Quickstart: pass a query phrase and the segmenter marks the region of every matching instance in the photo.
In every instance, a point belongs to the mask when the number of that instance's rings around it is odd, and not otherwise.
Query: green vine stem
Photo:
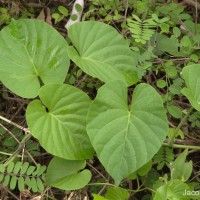
[[[187,145],[173,144],[173,148],[187,149],[198,150],[200,150],[200,146]],[[163,146],[169,146],[167,147],[172,146],[168,143],[163,143]]]
[[[186,114],[182,119],[174,132],[169,142],[169,146],[172,146],[170,147],[174,146],[174,140],[177,134],[180,129],[185,123],[188,117],[192,111],[193,109],[193,107],[191,107],[187,112]]]
[[[114,187],[116,187],[116,185],[109,183],[89,183],[88,186],[105,186],[105,185],[109,187],[109,186]],[[153,189],[146,187],[145,188],[133,190],[131,189],[126,189],[127,191],[136,193],[144,190],[148,190],[152,192],[155,192]]]

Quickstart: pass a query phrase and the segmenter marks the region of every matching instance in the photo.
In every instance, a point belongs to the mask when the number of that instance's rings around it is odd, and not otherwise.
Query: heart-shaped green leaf
[[[64,190],[77,190],[81,188],[82,188],[88,184],[91,178],[91,172],[87,169],[80,172],[79,171],[83,169],[85,167],[86,163],[85,161],[79,161],[75,160],[73,161],[69,160],[65,160],[57,157],[54,157],[51,161],[48,167],[46,177],[46,181],[47,185],[48,185]]]
[[[41,84],[54,83],[63,83],[67,73],[69,66],[69,59],[67,53],[67,43],[63,37],[53,28],[44,22],[38,20],[28,19],[22,19],[18,20],[14,20],[6,27],[0,32],[0,79],[6,87],[18,95],[22,97],[29,98],[33,98],[37,96]]]
[[[86,132],[86,118],[91,101],[85,93],[78,89],[69,85],[63,84],[49,84],[42,87],[39,91],[39,96],[42,101],[36,100],[32,101],[28,106],[26,112],[27,123],[32,135],[37,138],[40,142],[43,148],[53,155],[63,158],[71,160],[82,160],[87,158],[91,158],[93,154],[93,150]]]
[[[92,144],[97,153],[97,155],[107,171],[114,179],[116,184],[118,185],[122,179],[138,169],[151,159],[159,149],[168,132],[168,123],[165,110],[163,106],[161,98],[154,88],[146,84],[140,84],[134,89],[131,106],[129,107],[127,103],[127,89],[125,83],[121,81],[113,81],[102,86],[99,90],[96,98],[90,108],[87,121],[88,121],[87,130],[89,136]]]
[[[85,72],[91,76],[96,77],[105,82],[113,80],[124,80],[128,85],[132,85],[138,81],[138,76],[136,70],[135,64],[134,57],[128,45],[123,37],[112,27],[103,23],[89,21],[91,22],[83,22],[72,25],[69,29],[68,33],[74,47],[69,47],[68,52],[70,58]]]
[[[189,65],[183,68],[182,72],[184,80],[185,80],[186,86],[186,87],[182,89],[182,93],[186,96],[192,105],[196,110],[200,111],[200,64],[192,64],[194,65]]]

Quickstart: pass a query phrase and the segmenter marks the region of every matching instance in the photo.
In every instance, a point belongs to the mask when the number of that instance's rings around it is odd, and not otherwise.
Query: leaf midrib
[[[27,49],[25,45],[23,43],[23,46],[28,56],[34,70],[36,75],[39,76],[38,70],[37,69],[34,63],[32,58],[31,58],[30,54]]]
[[[128,113],[128,117],[127,126],[125,130],[125,132],[123,144],[122,147],[123,145],[122,155],[123,155],[121,160],[120,163],[120,167],[121,169],[122,162],[125,154],[124,153],[125,151],[124,146],[125,148],[126,139],[128,136],[129,125],[131,122],[130,123],[131,114],[129,110]]]

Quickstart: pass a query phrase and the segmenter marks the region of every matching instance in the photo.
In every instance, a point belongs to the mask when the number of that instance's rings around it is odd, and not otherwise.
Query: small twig
[[[88,75],[86,74],[74,85],[77,87],[86,79]]]
[[[187,107],[191,107],[191,104],[180,101],[176,100],[174,100],[174,102],[175,104]]]
[[[0,126],[12,136],[17,142],[18,143],[20,144],[20,142],[16,136],[4,126],[0,123]]]
[[[19,145],[21,145],[21,143],[18,139],[17,137],[16,139],[16,136],[4,126],[1,124],[0,125],[4,130],[5,130],[16,140]],[[29,157],[33,162],[36,166],[38,164],[36,162],[30,153],[29,154],[28,150],[23,148],[23,152],[22,156],[19,157],[23,158],[24,156],[24,151],[26,151],[26,152]],[[10,155],[13,156],[13,154]]]
[[[43,4],[30,2],[31,3],[27,3],[23,0],[20,0],[20,2],[22,5],[23,6],[27,8],[27,7],[30,8],[42,8],[46,5]]]
[[[4,99],[8,100],[20,102],[27,104],[31,101],[28,100],[22,99],[21,98],[11,97],[7,97]]]
[[[31,134],[30,133],[25,136],[17,149],[12,155],[4,164],[6,166],[18,155],[18,151],[19,153],[24,147],[24,146],[29,139],[31,138]]]
[[[124,21],[126,21],[127,15],[128,10],[129,0],[126,0],[126,5],[124,17]]]
[[[87,161],[87,165],[90,167],[98,174],[108,182],[110,181],[100,172],[88,162]]]
[[[98,195],[100,195],[107,189],[107,185],[104,185],[98,193]]]
[[[32,153],[28,153],[30,152],[26,149],[25,148],[26,153],[31,160],[32,160],[35,165],[37,165],[37,163],[31,154]],[[25,157],[25,156],[24,155],[24,157]]]
[[[196,2],[198,1],[190,0],[183,0],[182,4],[185,4],[190,5],[196,8],[196,9],[200,10],[200,3]]]
[[[10,120],[12,121],[15,117],[23,108],[25,104],[23,101],[22,105],[21,103],[19,107],[17,110],[11,118]]]
[[[183,145],[195,146],[199,145],[199,141],[196,141],[193,137],[192,139],[190,138],[185,138],[187,139],[182,140],[184,139],[175,139],[174,144],[180,145],[178,144]],[[164,142],[165,143],[169,143],[169,139],[167,137]]]
[[[12,153],[8,153],[0,151],[0,154],[8,156],[12,156],[13,154]],[[15,157],[17,157],[21,158],[22,156],[23,155],[18,155]],[[25,156],[23,157],[27,157],[29,156]]]
[[[50,186],[46,186],[48,187],[41,193],[41,199],[43,199],[43,197],[44,197],[46,192],[52,188]]]
[[[86,185],[91,186],[102,186],[106,185],[107,186],[116,187],[116,185],[109,183],[90,183]]]
[[[108,186],[106,185],[104,185],[98,193],[99,195],[103,194],[105,190],[106,190]],[[108,183],[109,181],[109,176],[108,178]]]
[[[14,122],[11,122],[13,121],[6,119],[8,118],[4,118],[3,116],[0,116],[0,119],[16,127],[20,129],[26,133],[30,133],[29,129],[27,128],[25,128],[19,125]]]
[[[187,61],[191,60],[191,58],[181,58],[167,59],[162,59],[158,58],[160,59],[156,59],[151,63],[155,64],[159,63],[168,62],[169,60],[173,62],[184,62],[184,64],[186,60]]]
[[[198,13],[197,4],[197,0],[196,0],[195,5],[195,34],[198,34],[197,26],[198,22]]]
[[[74,194],[74,192],[71,192],[67,200],[72,200],[72,198]]]
[[[11,191],[4,187],[4,191],[5,189],[7,193],[8,192],[14,199],[20,200],[16,195],[11,192]]]
[[[180,17],[177,15],[177,16],[179,19],[180,25],[181,23],[180,29],[187,31],[189,36],[193,36],[194,35],[192,31],[186,27],[186,26]]]

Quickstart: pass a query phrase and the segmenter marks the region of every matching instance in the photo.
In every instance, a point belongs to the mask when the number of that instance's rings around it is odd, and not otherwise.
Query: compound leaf
[[[90,142],[89,138],[86,132],[86,117],[91,101],[85,93],[78,89],[72,86],[64,84],[49,84],[42,87],[39,92],[39,96],[41,100],[35,100],[31,102],[27,108],[26,113],[27,122],[31,132],[33,136],[37,138],[40,142],[44,149],[50,153],[56,156],[71,160],[82,160],[86,158],[91,158],[93,154],[93,149]]]
[[[135,62],[133,55],[128,45],[123,37],[112,27],[103,23],[99,22],[94,22],[90,21],[88,22],[84,22],[76,23],[70,27],[68,33],[71,40],[74,46],[68,48],[68,54],[70,58],[74,62],[85,72],[91,76],[96,77],[105,82],[113,80],[124,80],[128,85],[132,85],[138,81],[138,76],[136,71]]]
[[[18,20],[13,20],[7,27],[3,28],[0,34],[0,79],[6,87],[18,95],[22,97],[29,98],[33,98],[37,96],[41,84],[56,83],[63,83],[69,67],[69,59],[67,55],[67,43],[63,37],[53,28],[44,22],[39,20],[29,19],[22,19]]]
[[[154,88],[146,84],[139,84],[135,89],[133,93],[132,102],[129,108],[127,101],[127,89],[125,83],[122,81],[113,81],[102,86],[98,91],[96,98],[90,108],[87,121],[88,121],[87,130],[92,144],[97,153],[97,155],[107,171],[114,179],[116,184],[118,185],[122,179],[126,177],[131,173],[137,170],[151,159],[159,149],[168,132],[168,123],[165,110],[163,106],[161,98]]]

